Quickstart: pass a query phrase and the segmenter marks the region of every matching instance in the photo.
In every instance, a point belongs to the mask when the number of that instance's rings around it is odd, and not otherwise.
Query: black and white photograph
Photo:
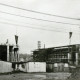
[[[80,80],[80,0],[0,0],[0,80]]]

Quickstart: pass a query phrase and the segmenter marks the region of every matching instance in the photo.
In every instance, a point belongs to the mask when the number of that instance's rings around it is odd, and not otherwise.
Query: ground
[[[16,73],[12,74],[7,74],[3,75],[5,74],[1,75],[0,76],[0,80],[65,80],[72,74],[68,73]]]

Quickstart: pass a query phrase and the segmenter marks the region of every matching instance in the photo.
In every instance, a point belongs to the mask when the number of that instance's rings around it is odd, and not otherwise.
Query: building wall
[[[43,61],[41,62],[55,63],[67,63],[73,65],[79,65],[80,63],[80,58],[79,60],[80,56],[80,45],[78,44],[74,45],[70,45],[57,47],[49,48],[41,49],[33,51],[33,57],[34,61],[41,61],[39,62]]]
[[[46,63],[44,62],[29,62],[21,64],[19,66],[20,71],[27,72],[46,72]]]
[[[0,62],[0,73],[5,73],[12,72],[13,71],[12,67],[12,63],[1,61]]]
[[[27,72],[46,72],[46,63],[44,62],[30,62],[26,64],[27,68]]]

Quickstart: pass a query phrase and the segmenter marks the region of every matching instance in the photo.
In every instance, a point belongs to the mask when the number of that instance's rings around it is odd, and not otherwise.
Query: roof
[[[37,51],[47,49],[59,49],[70,48],[72,46],[80,45],[80,44],[71,44],[73,45],[68,45],[55,47],[45,48],[37,49],[32,52]]]

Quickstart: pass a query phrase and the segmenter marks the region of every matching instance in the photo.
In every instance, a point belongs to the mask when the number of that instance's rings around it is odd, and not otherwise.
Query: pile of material
[[[78,67],[75,69],[74,70],[71,75],[71,76],[66,79],[69,80],[80,80],[80,67]]]

